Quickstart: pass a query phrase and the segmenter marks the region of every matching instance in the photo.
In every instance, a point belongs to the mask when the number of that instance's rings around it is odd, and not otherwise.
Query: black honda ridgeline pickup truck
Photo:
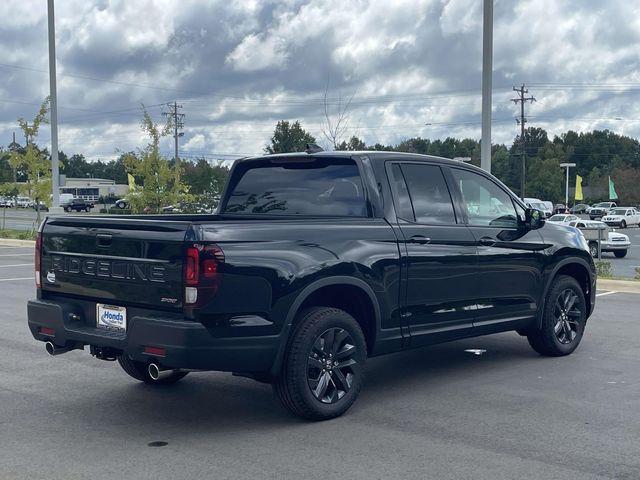
[[[276,155],[239,160],[234,164],[217,215],[51,216],[42,224],[36,245],[37,299],[28,302],[28,325],[35,339],[45,342],[51,356],[88,346],[92,355],[102,360],[116,360],[129,376],[150,384],[172,384],[192,371],[226,371],[273,384],[278,397],[291,412],[309,419],[328,419],[342,414],[353,404],[361,389],[367,357],[463,338],[515,330],[541,355],[567,356],[577,348],[595,303],[595,266],[580,230],[546,223],[538,210],[527,209],[509,189],[486,172],[461,162],[427,156],[387,152],[318,152]]]

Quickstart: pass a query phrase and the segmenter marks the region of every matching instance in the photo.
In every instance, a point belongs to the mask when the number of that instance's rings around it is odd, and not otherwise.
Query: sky
[[[184,136],[180,138],[180,156],[187,158],[227,159],[262,153],[278,120],[298,121],[327,149],[331,145],[322,134],[325,110],[334,122],[339,109],[349,104],[345,140],[354,134],[369,143],[395,143],[414,136],[434,139],[452,136],[480,139],[482,40],[482,0],[286,0],[282,1],[228,0],[56,0],[56,26],[60,149],[69,155],[80,152],[91,160],[115,158],[118,152],[134,150],[147,144],[140,127],[142,104],[159,123],[168,102],[177,101],[184,116]],[[570,130],[606,129],[640,138],[640,3],[626,0],[494,0],[493,143],[510,143],[518,131],[512,86],[525,84],[537,101],[526,106],[529,125],[545,128],[551,136]],[[32,119],[49,91],[46,0],[1,0],[0,15],[0,146],[7,146],[14,131],[21,142],[16,118]],[[48,146],[50,131],[43,126],[37,142]],[[172,138],[162,141],[163,152],[172,156]]]

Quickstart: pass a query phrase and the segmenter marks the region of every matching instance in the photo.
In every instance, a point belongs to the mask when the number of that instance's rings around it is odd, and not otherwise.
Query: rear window
[[[239,165],[229,186],[230,192],[221,213],[292,215],[327,216],[348,216],[363,217],[367,216],[366,202],[362,183],[357,165],[350,159],[291,160],[279,162],[275,159],[258,163],[250,162],[247,166]]]

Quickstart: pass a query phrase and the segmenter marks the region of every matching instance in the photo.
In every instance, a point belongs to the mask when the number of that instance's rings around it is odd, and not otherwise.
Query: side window
[[[470,171],[453,168],[452,173],[461,191],[468,213],[470,225],[480,226],[491,226],[507,228],[514,228],[518,226],[516,212],[512,199],[505,191],[492,181],[481,175]]]
[[[394,198],[394,204],[397,217],[403,220],[414,222],[415,220],[414,214],[404,177],[399,164],[393,164],[391,168],[391,181]]]
[[[452,200],[443,174],[439,166],[406,163],[402,165],[402,170],[407,186],[416,222],[423,224],[456,224],[456,219]]]

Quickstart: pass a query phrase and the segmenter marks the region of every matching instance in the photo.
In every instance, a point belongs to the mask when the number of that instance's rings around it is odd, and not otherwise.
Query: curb
[[[625,280],[603,279],[597,279],[597,288],[603,290],[619,292],[630,293],[640,293],[640,281]]]
[[[30,240],[12,239],[4,238],[0,238],[0,246],[17,247],[30,247],[35,248],[35,241]]]

